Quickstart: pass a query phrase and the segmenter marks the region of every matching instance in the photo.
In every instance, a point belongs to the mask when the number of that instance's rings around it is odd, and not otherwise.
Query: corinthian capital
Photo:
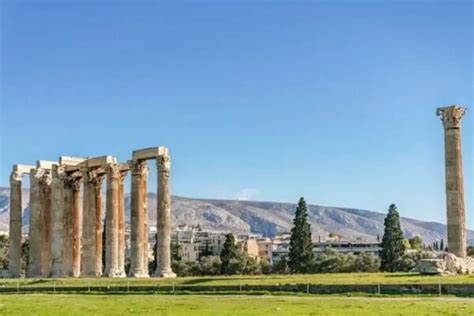
[[[171,161],[170,156],[164,155],[160,156],[158,156],[156,161],[157,165],[157,171],[160,172],[169,172],[171,167]]]
[[[21,183],[22,179],[22,173],[21,173],[17,171],[13,171],[10,176],[10,183],[11,185],[19,183]]]
[[[146,177],[148,174],[148,168],[147,164],[145,160],[132,160],[130,166],[131,173],[134,175],[142,176]]]
[[[119,165],[114,163],[109,163],[111,164],[108,164],[106,169],[107,175],[108,177],[113,178],[117,178],[117,180],[120,176],[120,167]]]
[[[443,124],[445,129],[456,128],[460,128],[461,126],[461,120],[465,113],[466,113],[466,109],[460,106],[456,106],[454,105],[452,106],[440,108],[437,109],[436,114],[440,117],[443,122]]]

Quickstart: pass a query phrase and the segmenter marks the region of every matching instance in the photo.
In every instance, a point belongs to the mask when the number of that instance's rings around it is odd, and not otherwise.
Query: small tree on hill
[[[224,274],[228,274],[230,271],[230,263],[238,259],[238,249],[233,234],[226,234],[226,239],[224,243],[223,248],[220,255],[221,263],[222,263],[221,268],[221,272]]]
[[[385,227],[381,245],[382,249],[380,253],[381,261],[381,267],[382,271],[394,272],[397,271],[397,266],[396,262],[401,259],[405,251],[404,246],[404,242],[403,233],[400,226],[400,221],[398,212],[395,204],[391,204],[389,208],[388,214],[385,219],[384,224]]]
[[[293,220],[294,225],[291,231],[290,247],[289,252],[289,268],[292,273],[305,273],[309,272],[312,266],[314,257],[311,236],[311,229],[310,225],[307,221],[307,207],[304,198],[300,198],[296,211],[294,221]]]

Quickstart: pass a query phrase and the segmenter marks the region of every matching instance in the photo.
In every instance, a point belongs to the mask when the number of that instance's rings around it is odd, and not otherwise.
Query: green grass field
[[[50,279],[0,279],[0,286],[9,286],[13,287],[20,283],[20,286],[59,286],[105,286],[148,285],[169,285],[173,284],[180,285],[237,285],[241,284],[248,285],[303,284],[378,284],[419,284],[436,283],[441,282],[442,284],[455,283],[474,283],[474,276],[422,276],[418,274],[402,273],[349,273],[344,274],[323,274],[301,275],[240,276],[192,277],[169,279],[114,279],[102,278],[98,279],[76,278]]]
[[[256,315],[283,315],[287,316],[302,315],[411,315],[474,315],[474,300],[455,298],[385,298],[339,297],[257,296],[202,296],[196,295],[184,296],[162,295],[59,295],[33,294],[31,295],[0,295],[0,315],[156,315],[160,316],[239,315],[245,316]]]

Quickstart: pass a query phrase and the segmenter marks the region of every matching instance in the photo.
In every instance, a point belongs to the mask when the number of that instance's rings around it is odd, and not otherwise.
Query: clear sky
[[[473,9],[471,1],[299,1],[180,1],[176,2],[142,1],[73,1],[68,4],[58,2],[2,0],[1,5],[1,47],[0,186],[7,186],[12,163],[33,163],[38,159],[54,160],[61,155],[82,156],[115,155],[122,161],[129,159],[134,149],[164,144],[170,148],[173,163],[172,190],[177,195],[201,198],[249,199],[296,202],[301,195],[314,204],[359,208],[385,212],[390,203],[396,203],[403,216],[445,222],[443,134],[441,121],[435,115],[435,107],[458,104],[473,108]],[[469,228],[474,228],[473,201],[473,110],[463,120],[463,139],[466,204]],[[156,182],[152,176],[151,191]]]

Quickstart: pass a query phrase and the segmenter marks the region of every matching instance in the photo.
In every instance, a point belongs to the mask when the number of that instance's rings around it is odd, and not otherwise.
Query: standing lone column
[[[119,182],[120,172],[118,164],[109,164],[106,169],[107,175],[107,186],[106,209],[106,258],[105,275],[108,277],[114,277],[118,276],[118,235],[118,219],[119,207],[118,203],[119,193]]]
[[[17,171],[13,171],[10,177],[10,213],[9,236],[9,277],[19,277],[21,273],[22,238],[22,174]]]
[[[450,106],[437,109],[437,115],[440,116],[444,126],[445,140],[445,156],[446,188],[448,251],[459,257],[464,258],[466,253],[465,212],[463,182],[462,154],[461,147],[461,120],[467,109],[459,106]]]
[[[166,277],[164,278],[176,277],[171,268],[171,207],[171,199],[169,185],[170,171],[171,163],[169,155],[165,155],[157,157],[158,186],[157,203],[157,245],[156,258],[157,262],[154,276],[159,277]]]
[[[147,202],[147,180],[148,170],[146,161],[138,160],[133,160],[130,167],[132,175],[131,202],[131,239],[131,264],[129,276],[139,278],[148,278],[149,276],[148,271],[145,266],[143,261],[145,252],[144,247],[145,245],[144,240],[145,216],[145,209]]]

